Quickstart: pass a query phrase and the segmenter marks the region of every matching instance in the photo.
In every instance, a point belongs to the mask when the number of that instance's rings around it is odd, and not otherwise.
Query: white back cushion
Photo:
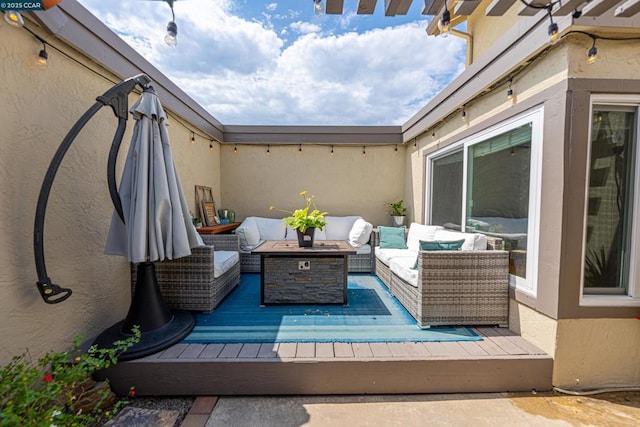
[[[461,248],[461,250],[487,250],[487,239],[485,235],[478,233],[466,233],[444,230],[437,230],[435,234],[435,238],[431,240],[446,241],[453,241],[462,239],[466,239]]]
[[[326,236],[326,240],[349,240],[349,234],[352,228],[355,221],[361,218],[360,216],[326,216],[325,220],[327,224],[324,229]]]
[[[443,226],[425,225],[417,223],[412,223],[409,228],[409,231],[407,237],[407,245],[408,249],[417,252],[419,249],[419,240],[427,241],[431,241],[436,240],[435,235],[438,230],[443,230]]]
[[[349,242],[353,248],[357,248],[361,247],[369,241],[371,232],[372,232],[373,228],[372,224],[368,223],[363,218],[359,218],[354,222],[349,234]]]
[[[262,240],[284,240],[286,235],[286,226],[285,222],[281,219],[268,218],[258,217],[254,217],[256,223]]]
[[[239,238],[239,245],[242,250],[249,251],[256,247],[260,241],[260,233],[256,222],[254,217],[248,217],[236,228],[235,232]]]

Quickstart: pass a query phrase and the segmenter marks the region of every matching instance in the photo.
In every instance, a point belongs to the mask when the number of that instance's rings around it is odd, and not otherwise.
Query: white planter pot
[[[403,216],[396,216],[392,215],[393,226],[398,227],[403,226],[404,224],[405,218],[404,214]]]

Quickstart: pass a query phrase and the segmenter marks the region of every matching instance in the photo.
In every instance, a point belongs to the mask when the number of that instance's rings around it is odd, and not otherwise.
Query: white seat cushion
[[[454,241],[464,239],[465,241],[460,250],[487,250],[487,239],[485,235],[478,233],[466,233],[444,230],[437,230],[433,239],[429,240],[446,241]]]
[[[358,218],[354,223],[348,235],[348,240],[352,247],[357,248],[361,247],[369,241],[373,226],[362,218]]]
[[[391,271],[396,275],[413,286],[417,288],[418,286],[418,269],[414,269],[415,262],[417,257],[417,253],[414,257],[398,257],[391,259],[389,266]]]
[[[392,259],[401,258],[407,258],[412,259],[414,263],[417,257],[418,252],[405,249],[386,248],[382,248],[382,250],[379,246],[375,248],[375,256],[385,265],[389,266]]]
[[[256,223],[260,234],[260,239],[265,240],[284,240],[286,235],[286,226],[285,222],[281,219],[268,218],[258,217],[254,217]]]
[[[372,249],[370,244],[366,244],[364,245],[354,249],[356,249],[356,253],[357,255],[361,255],[370,254]]]
[[[236,264],[239,262],[239,255],[238,251],[214,251],[214,278],[217,278],[224,274]]]
[[[435,235],[438,230],[443,230],[442,226],[425,225],[416,223],[412,223],[409,228],[409,231],[407,237],[407,249],[418,252],[419,248],[419,240],[427,241],[431,241],[435,240]]]

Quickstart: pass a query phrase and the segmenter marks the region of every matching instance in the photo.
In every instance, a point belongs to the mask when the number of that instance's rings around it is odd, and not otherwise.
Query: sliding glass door
[[[535,270],[537,237],[539,157],[541,152],[542,109],[538,108],[456,144],[427,158],[427,194],[426,201],[427,223],[461,231],[474,232],[501,239],[504,247],[510,254],[510,273],[512,285],[532,294],[536,292],[533,274]]]

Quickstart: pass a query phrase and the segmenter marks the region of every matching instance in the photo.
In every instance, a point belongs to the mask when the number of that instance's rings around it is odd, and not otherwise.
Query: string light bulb
[[[268,145],[267,148],[266,155],[269,156],[270,156],[270,145]]]
[[[366,148],[364,145],[363,148],[362,153],[363,157],[366,157]]]
[[[553,20],[551,12],[553,4],[550,4],[546,7],[550,22],[550,24],[548,28],[548,34],[550,38],[549,41],[552,45],[556,43],[558,39],[558,35],[559,29],[557,24],[553,22]]]
[[[237,148],[237,144],[235,145],[234,146],[234,154],[237,154],[238,150]]]
[[[213,150],[214,146],[213,148],[213,144],[214,143],[210,142],[209,149],[210,151],[214,151]]]
[[[589,49],[587,62],[592,65],[597,59],[597,51],[596,42],[597,38],[594,36],[592,36],[593,40],[593,43],[591,48]]]
[[[514,97],[514,92],[512,88],[512,79],[510,76],[509,81],[509,86],[507,92],[507,98],[508,100],[512,100]]]
[[[445,9],[438,24],[439,24],[440,32],[441,37],[446,38],[449,34],[451,30],[451,16],[449,11],[445,6]]]
[[[325,12],[325,8],[324,4],[322,0],[313,0],[314,2],[314,14],[317,16],[322,16]]]
[[[47,64],[48,58],[48,54],[46,50],[46,45],[47,44],[43,43],[43,47],[39,52],[37,62],[38,60],[38,64],[45,66]]]
[[[175,14],[173,8],[173,0],[165,0],[169,6],[171,10],[172,15],[172,19],[167,25],[167,31],[164,39],[166,44],[172,47],[176,47],[177,43],[177,31],[178,33],[177,25],[175,21]]]
[[[332,156],[334,156],[334,147],[335,146],[331,145],[331,149],[330,154]]]
[[[302,154],[302,146],[300,143],[299,146],[298,152],[301,156]]]
[[[398,152],[398,147],[396,143],[394,150],[394,154],[397,154]]]
[[[464,122],[466,122],[467,116],[465,108],[465,105],[463,105],[462,108],[461,116],[461,120]]]
[[[196,140],[195,139],[195,134],[192,130],[191,135],[191,144],[195,144]]]
[[[24,25],[24,21],[20,13],[16,10],[6,10],[5,13],[4,18],[7,23],[15,27],[23,27]]]

